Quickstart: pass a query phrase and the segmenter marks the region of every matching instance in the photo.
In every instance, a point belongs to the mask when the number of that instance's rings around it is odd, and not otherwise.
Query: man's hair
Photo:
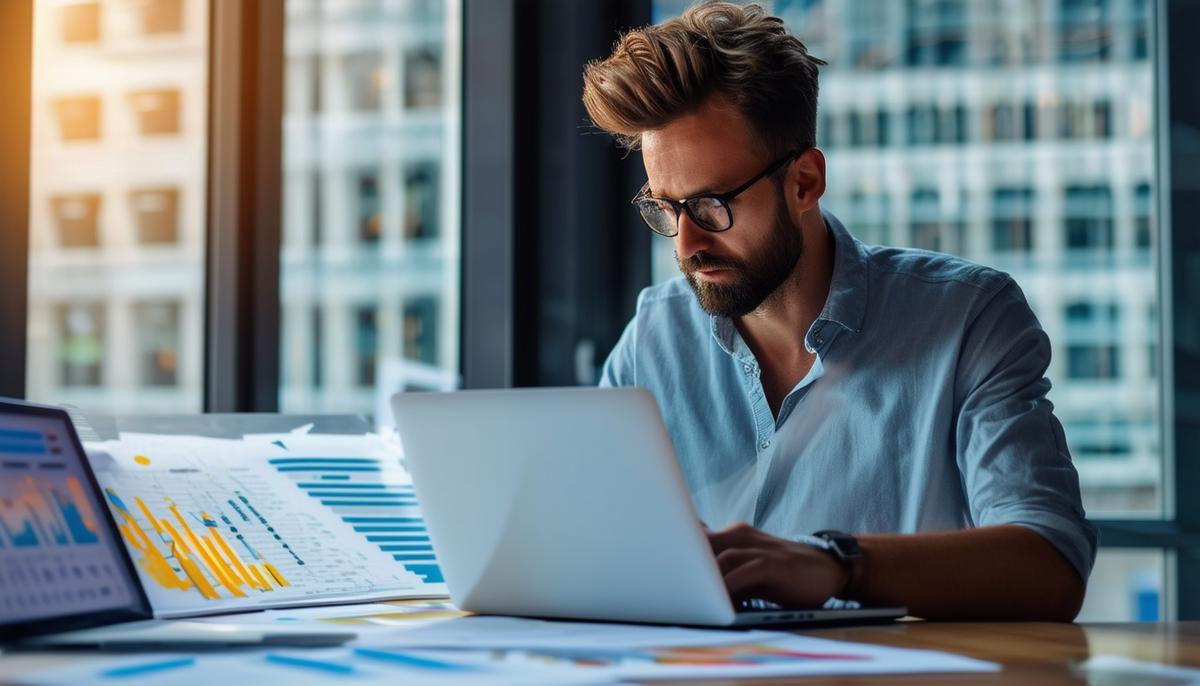
[[[724,2],[707,2],[691,6],[680,17],[624,33],[607,59],[590,62],[585,69],[583,101],[594,125],[614,135],[626,149],[640,149],[642,132],[657,129],[693,111],[715,95],[733,107],[749,122],[772,156],[815,145],[818,67],[826,63],[808,54],[805,44],[787,31],[782,20],[769,14],[758,4],[740,5]]]

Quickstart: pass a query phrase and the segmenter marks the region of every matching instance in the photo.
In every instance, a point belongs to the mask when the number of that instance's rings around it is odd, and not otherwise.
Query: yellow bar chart
[[[118,516],[120,532],[136,555],[138,563],[145,575],[164,588],[199,592],[205,599],[218,600],[224,597],[244,598],[251,593],[265,593],[290,586],[289,582],[279,570],[256,550],[242,541],[245,552],[239,554],[222,533],[218,518],[206,512],[184,514],[176,503],[164,498],[161,514],[157,513],[140,497],[132,498],[136,510],[130,508],[113,488],[105,488],[105,494]],[[143,522],[137,521],[139,513]]]

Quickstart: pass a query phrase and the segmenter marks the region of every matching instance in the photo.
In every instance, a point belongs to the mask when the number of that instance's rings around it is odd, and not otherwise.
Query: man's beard
[[[787,212],[785,204],[780,201],[772,232],[759,248],[745,261],[713,256],[703,251],[697,253],[685,260],[675,259],[703,309],[712,315],[736,318],[752,313],[789,278],[803,253],[803,239],[801,230]],[[738,276],[732,283],[712,283],[699,280],[696,271],[714,268],[729,269]]]

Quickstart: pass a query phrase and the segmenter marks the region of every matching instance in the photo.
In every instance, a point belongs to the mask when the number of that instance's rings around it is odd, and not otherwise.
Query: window
[[[32,125],[26,393],[31,400],[76,405],[85,412],[113,414],[198,412],[202,407],[202,374],[205,249],[204,233],[207,155],[208,23],[185,18],[208,18],[208,0],[116,0],[101,2],[34,0],[34,23],[49,29],[33,33]],[[153,155],[145,154],[152,140]]]
[[[438,164],[426,162],[417,164],[410,167],[405,177],[405,207],[404,238],[411,240],[420,240],[437,238],[439,231],[438,221],[439,211],[439,204]]]
[[[292,94],[284,115],[283,226],[281,301],[280,409],[284,412],[374,412],[376,392],[389,393],[411,387],[403,377],[416,366],[453,380],[459,371],[460,203],[460,5],[455,2],[320,2],[285,0],[285,83],[303,91]]]
[[[1134,194],[1135,247],[1139,250],[1147,251],[1152,247],[1153,239],[1152,206],[1152,195],[1150,185],[1146,182],[1135,187]]]
[[[363,173],[357,177],[357,220],[359,240],[364,243],[376,243],[380,240],[382,233],[382,207],[379,189],[379,182],[378,175],[373,173]]]
[[[98,192],[66,195],[57,195],[50,198],[54,223],[58,231],[58,246],[64,248],[94,248],[100,245],[99,223],[101,203],[101,196]]]
[[[437,299],[432,297],[423,297],[415,299],[404,307],[403,320],[404,358],[434,365],[437,361]]]
[[[1111,345],[1107,346],[1085,345],[1072,345],[1067,347],[1068,373],[1068,378],[1080,380],[1092,380],[1115,379],[1119,376],[1119,366],[1118,347]]]
[[[103,379],[103,364],[105,352],[105,308],[103,304],[91,303],[77,303],[58,306],[57,347],[57,358],[59,370],[58,385],[62,387],[90,387],[101,386]]]
[[[80,97],[58,98],[54,104],[57,117],[60,139],[65,142],[99,140],[101,136],[101,102],[99,97],[93,96],[78,96]]]
[[[1062,0],[1060,4],[1059,59],[1064,62],[1091,62],[1105,60],[1109,58],[1113,41],[1109,20],[1109,0]]]
[[[420,50],[408,54],[405,63],[405,107],[414,109],[437,108],[442,105],[442,73],[440,57],[430,50]]]
[[[1103,186],[1074,186],[1066,188],[1064,204],[1065,247],[1071,251],[1100,254],[1113,249],[1113,223],[1110,188]]]
[[[139,333],[138,343],[140,350],[139,368],[141,385],[151,387],[171,387],[177,385],[179,376],[180,310],[178,303],[166,302],[148,302],[135,305],[135,316]]]
[[[380,109],[387,80],[380,56],[374,53],[349,55],[343,58],[345,74],[343,83],[346,90],[348,109],[358,111],[375,111]]]
[[[138,91],[131,94],[129,100],[137,122],[137,131],[144,136],[150,136],[179,133],[181,125],[180,119],[181,113],[180,92],[175,89],[159,89],[155,90]]]
[[[142,34],[149,36],[178,33],[184,31],[184,0],[128,0],[129,6],[136,18],[138,28]]]
[[[376,381],[376,361],[379,346],[377,312],[373,306],[358,307],[355,312],[355,328],[356,342],[355,346],[356,380],[357,386],[372,387]]]
[[[1034,191],[1029,188],[997,188],[993,194],[992,250],[999,253],[1010,252],[1030,253],[1033,249],[1033,240],[1032,213],[1034,205]]]
[[[67,44],[81,44],[96,43],[100,41],[101,33],[101,8],[99,2],[77,2],[64,5],[58,9],[62,43]]]
[[[822,202],[861,240],[952,252],[1013,274],[1052,339],[1051,395],[1079,470],[1085,508],[1091,516],[1158,516],[1163,511],[1158,325],[1137,325],[1133,314],[1159,310],[1157,271],[1148,251],[1154,240],[1155,149],[1154,51],[1111,47],[1153,41],[1152,3],[1048,0],[974,0],[969,3],[893,2],[877,16],[879,36],[900,36],[901,59],[884,66],[857,66],[836,50],[820,55],[832,63],[822,70],[818,136],[827,153],[827,190]],[[857,0],[774,3],[799,38],[807,39],[807,16],[823,15],[822,40],[858,31]],[[871,111],[889,113],[904,149],[872,144],[867,122]],[[669,241],[653,242],[656,280],[678,277]],[[836,120],[846,112],[859,112],[858,122],[860,145],[842,148]],[[1125,151],[1114,165],[1100,140]],[[961,82],[994,86],[946,91]],[[1081,78],[1078,62],[1087,62],[1088,79]],[[1070,87],[1046,89],[1046,79]],[[956,107],[967,112],[965,127]],[[1122,589],[1101,591],[1124,597]]]
[[[907,0],[907,51],[906,62],[909,67],[960,66],[965,64],[967,51],[966,30],[966,3],[962,0]]]
[[[137,229],[137,239],[139,243],[147,245],[162,244],[173,244],[179,242],[179,189],[171,187],[159,188],[135,189],[130,192],[130,204]]]

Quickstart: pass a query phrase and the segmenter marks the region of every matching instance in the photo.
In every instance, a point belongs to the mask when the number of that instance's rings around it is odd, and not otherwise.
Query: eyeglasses
[[[773,162],[765,169],[734,190],[726,193],[704,193],[681,200],[649,196],[648,182],[632,201],[646,223],[655,233],[667,237],[675,237],[678,233],[679,212],[684,210],[691,220],[704,230],[711,232],[723,232],[733,227],[733,217],[729,203],[760,180],[777,170],[804,151],[798,149]]]

